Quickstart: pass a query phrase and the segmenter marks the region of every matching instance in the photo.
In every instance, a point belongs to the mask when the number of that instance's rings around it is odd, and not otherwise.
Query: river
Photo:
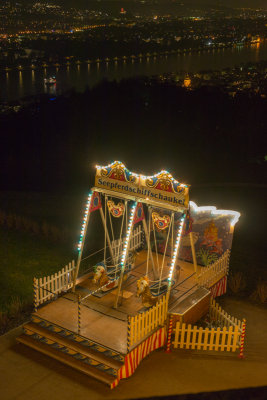
[[[0,71],[0,102],[17,100],[22,97],[45,93],[56,95],[60,94],[71,88],[75,88],[78,91],[83,91],[86,86],[92,87],[104,79],[111,80],[118,80],[138,76],[151,76],[171,72],[178,72],[182,70],[188,72],[195,72],[203,70],[217,70],[237,65],[248,62],[256,62],[262,60],[267,59],[267,41],[244,47],[236,47],[221,49],[208,49],[204,51],[182,54],[176,54],[165,56],[150,57],[105,62],[88,64],[84,63],[67,66],[42,68],[34,70],[27,68],[21,71],[17,70],[12,70],[8,72]],[[44,84],[44,78],[51,75],[56,75],[57,83],[55,85],[48,86]]]

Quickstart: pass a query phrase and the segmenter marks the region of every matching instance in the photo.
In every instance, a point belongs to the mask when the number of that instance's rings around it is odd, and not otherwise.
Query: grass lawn
[[[40,225],[44,222],[63,229],[65,228],[72,233],[65,244],[52,238],[47,238],[40,234],[38,235],[13,228],[9,229],[5,226],[0,226],[0,252],[1,256],[0,271],[0,312],[10,312],[11,309],[22,308],[33,302],[33,293],[32,286],[34,277],[41,277],[55,273],[73,259],[77,259],[76,247],[80,232],[83,210],[86,201],[87,193],[76,195],[57,195],[41,193],[21,192],[2,192],[0,196],[0,209],[7,214],[14,214],[31,219]],[[93,235],[88,238],[84,253],[86,255],[103,248],[103,229],[99,220],[93,220],[99,215],[92,215],[90,222],[94,225]],[[86,270],[88,266],[94,263],[95,259],[85,260],[81,265],[80,271]]]
[[[0,254],[5,255],[1,258],[0,271],[0,311],[8,311],[10,306],[15,300],[19,298],[23,305],[31,303],[33,299],[33,291],[32,289],[33,277],[39,277],[55,273],[70,261],[73,257],[72,250],[57,244],[30,234],[6,229],[0,226],[0,235],[4,240],[0,240]]]

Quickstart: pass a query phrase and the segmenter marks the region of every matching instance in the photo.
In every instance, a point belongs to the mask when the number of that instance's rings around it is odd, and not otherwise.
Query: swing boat
[[[107,259],[105,264],[103,261],[98,263],[94,266],[94,270],[95,274],[93,277],[93,281],[96,281],[96,275],[98,272],[98,267],[102,268],[104,269],[104,273],[108,281],[106,285],[101,287],[101,292],[107,292],[117,287],[118,285],[118,278],[120,275],[121,267],[121,263],[114,265],[116,266],[107,264],[112,261],[110,257],[109,259]],[[125,272],[123,278],[125,282],[128,278],[133,267],[135,258],[134,254],[130,254],[125,265]]]
[[[166,328],[169,317],[188,323],[194,323],[208,311],[211,298],[225,293],[231,243],[224,250],[216,262],[203,269],[196,254],[195,247],[201,243],[201,221],[213,222],[219,220],[224,221],[227,232],[232,235],[240,214],[234,211],[218,210],[214,207],[199,207],[194,203],[189,201],[189,187],[178,182],[166,170],[149,177],[131,172],[120,162],[116,161],[105,167],[96,166],[95,186],[91,189],[85,209],[78,250],[77,262],[73,262],[54,275],[34,280],[34,310],[30,322],[24,326],[24,333],[16,340],[107,384],[113,389],[118,383],[120,379],[129,377],[143,358],[152,351],[166,344]],[[95,219],[98,214],[101,218],[104,232],[104,248],[84,256],[84,246],[90,221],[102,225]],[[105,285],[96,286],[93,282],[95,265],[103,267],[107,275],[109,282]],[[150,294],[143,304],[143,296],[137,297],[138,284],[145,276]],[[195,220],[191,231],[183,231],[189,210]],[[83,273],[81,267],[99,252],[99,259],[92,262],[88,272]],[[213,226],[207,233],[206,242],[212,239],[216,233]],[[159,233],[165,232],[165,246],[157,237]],[[190,252],[191,258],[180,258],[184,249],[186,255]]]
[[[168,278],[165,278],[160,281],[160,280],[155,283],[151,284],[149,288],[153,296],[160,296],[165,293],[167,292],[168,288],[170,285]],[[171,287],[173,287],[175,283],[175,280],[172,280]]]

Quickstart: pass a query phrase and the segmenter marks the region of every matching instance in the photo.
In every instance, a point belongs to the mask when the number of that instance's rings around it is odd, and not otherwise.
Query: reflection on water
[[[256,62],[257,61],[261,60],[260,59],[260,49],[261,45],[260,42],[256,42],[258,43],[252,44],[252,48],[254,49],[255,53]]]
[[[46,93],[50,95],[56,96],[57,92],[57,89],[56,84],[48,85],[44,83],[44,93]]]
[[[19,71],[19,97],[23,96],[23,76],[22,71]]]
[[[134,58],[106,60],[90,63],[81,63],[63,66],[45,67],[42,69],[26,69],[22,71],[14,70],[6,72],[0,72],[0,101],[8,101],[17,99],[24,96],[33,95],[45,92],[54,95],[61,93],[73,87],[78,91],[82,91],[87,85],[91,87],[95,85],[103,79],[114,80],[118,80],[138,76],[149,76],[172,72],[178,72],[182,70],[188,72],[194,72],[211,69],[220,69],[228,67],[232,67],[241,63],[250,62],[256,62],[262,59],[267,59],[267,42],[253,44],[249,47],[238,46],[234,48],[210,49],[193,53],[187,53],[157,56],[153,55],[138,56]],[[44,78],[56,73],[57,81],[57,85],[50,87],[44,87]]]

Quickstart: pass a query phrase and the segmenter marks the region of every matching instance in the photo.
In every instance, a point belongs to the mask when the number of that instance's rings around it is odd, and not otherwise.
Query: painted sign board
[[[189,200],[189,190],[188,186],[177,182],[167,171],[163,171],[153,176],[148,177],[130,172],[121,162],[117,161],[105,167],[97,167],[95,179],[95,186],[104,189],[133,196],[137,198],[149,200],[160,203],[180,207],[187,208]]]

